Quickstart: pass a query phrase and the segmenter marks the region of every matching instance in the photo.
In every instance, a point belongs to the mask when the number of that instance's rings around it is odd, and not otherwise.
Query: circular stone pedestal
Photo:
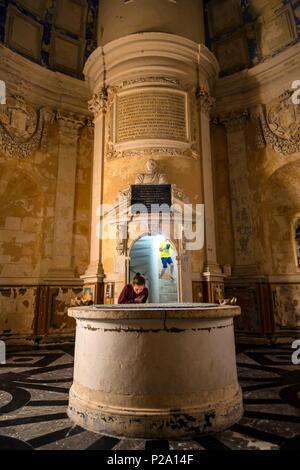
[[[233,317],[240,314],[240,308],[236,306],[222,306],[192,303],[187,304],[103,305],[69,309],[69,315],[75,318],[77,323],[75,352],[74,381],[70,391],[68,414],[72,421],[88,430],[112,436],[151,439],[184,439],[207,433],[224,430],[240,419],[243,411],[241,390],[237,378],[233,323]]]

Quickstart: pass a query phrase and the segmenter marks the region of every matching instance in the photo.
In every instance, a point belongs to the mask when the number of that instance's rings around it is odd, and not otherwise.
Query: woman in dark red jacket
[[[133,279],[132,283],[126,285],[121,292],[118,299],[118,304],[146,303],[148,296],[148,289],[145,285],[145,279],[140,273],[136,273]]]

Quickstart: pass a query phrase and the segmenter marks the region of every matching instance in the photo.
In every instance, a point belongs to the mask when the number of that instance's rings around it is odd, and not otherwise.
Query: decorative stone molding
[[[189,202],[189,199],[185,192],[182,189],[178,188],[176,184],[173,184],[172,187],[172,193],[173,197],[181,201],[186,204],[190,203]]]
[[[108,98],[108,93],[107,88],[103,87],[102,89],[94,94],[92,99],[88,102],[88,106],[89,110],[93,113],[95,118],[102,113],[105,114],[107,110]]]
[[[95,137],[94,136],[94,129],[95,127],[93,122],[92,119],[88,118],[86,121],[86,127],[88,131],[90,139],[91,138]]]
[[[265,110],[261,105],[258,112],[258,118],[259,122],[256,135],[256,140],[261,146],[256,148],[262,148],[263,144],[264,143],[270,146],[276,151],[284,155],[289,155],[300,151],[300,110],[299,105],[293,104],[291,99],[292,91],[286,91],[275,100],[265,106]]]
[[[266,143],[263,132],[260,120],[257,120],[255,136],[255,148],[258,150],[260,150],[266,147]]]
[[[129,186],[124,189],[125,190],[119,191],[117,200],[117,204],[119,204],[124,201],[128,201],[129,202],[131,198],[131,186]]]
[[[122,82],[122,87],[135,87],[139,85],[143,85],[143,86],[149,83],[153,84],[154,83],[162,84],[166,85],[175,86],[178,88],[182,88],[182,87],[179,80],[166,77],[158,76],[160,77],[156,77],[152,76],[154,77],[143,77],[135,79],[130,80],[126,80]]]
[[[238,130],[244,129],[249,113],[247,110],[245,110],[241,112],[231,112],[224,116],[220,116],[219,119],[220,123],[225,126],[227,132],[234,132]]]
[[[221,121],[220,123],[220,118],[217,116],[212,116],[210,120],[210,126],[212,130],[216,130],[214,129],[217,128],[217,127],[222,125]]]
[[[179,81],[193,87],[197,81],[197,71],[208,81],[213,84],[218,75],[219,67],[215,56],[203,45],[185,38],[179,35],[159,32],[143,32],[130,34],[109,42],[102,47],[98,47],[90,56],[84,67],[84,73],[93,92],[97,91],[104,83],[115,86],[123,84],[130,86],[136,86],[131,80],[143,80],[148,81],[149,77],[145,76],[151,69],[151,77],[155,79],[168,76],[168,82],[162,85],[172,85]],[[105,55],[105,63],[102,59]]]
[[[193,159],[199,158],[198,152],[193,148],[182,149],[178,148],[166,147],[156,147],[119,151],[114,150],[113,144],[109,146],[107,146],[106,157],[109,160],[120,158],[128,157],[149,156],[163,156],[178,157],[195,158]]]
[[[216,114],[221,115],[226,114],[233,110],[245,109],[265,103],[269,103],[278,98],[284,89],[288,89],[294,80],[299,77],[300,45],[300,41],[299,43],[289,47],[286,50],[251,69],[241,71],[226,77],[219,79],[214,90],[214,96],[216,99]]]
[[[53,121],[54,115],[54,111],[49,108],[41,108],[38,112],[33,106],[26,102],[24,98],[20,96],[15,96],[7,99],[6,105],[2,105],[0,116],[0,149],[4,154],[10,158],[27,158],[41,146],[44,148],[47,142],[48,125]]]
[[[215,103],[215,99],[210,95],[208,91],[203,88],[198,88],[196,92],[196,103],[199,110],[202,111],[208,116],[213,108]]]
[[[68,111],[89,116],[87,108],[87,102],[90,96],[87,84],[83,81],[63,74],[56,73],[44,67],[27,59],[0,44],[0,53],[1,57],[0,70],[1,79],[5,81],[8,92],[8,96],[20,95],[26,97],[26,101],[33,104],[38,109],[49,107],[55,109],[62,108]]]
[[[56,113],[57,112],[50,108],[43,108],[42,112],[43,112],[44,123],[42,137],[40,145],[42,150],[43,150],[47,149],[48,145],[48,141],[49,129],[50,127],[53,123],[55,119]]]
[[[153,160],[151,159],[147,161],[146,166],[146,173],[138,174],[136,177],[135,184],[163,184],[167,183],[167,180],[165,174],[161,173],[158,172],[157,167],[157,163]]]
[[[120,223],[122,224],[117,224],[116,231],[116,250],[119,256],[124,255],[127,253],[128,233],[128,227],[127,223]]]
[[[85,125],[86,119],[84,116],[80,116],[73,113],[66,112],[59,110],[57,113],[56,119],[57,119],[59,125],[60,133],[65,136],[72,137],[78,137],[79,132],[80,128],[81,128]]]
[[[95,127],[92,119],[91,118],[87,118],[86,121],[86,127],[90,129],[94,130],[94,126]]]

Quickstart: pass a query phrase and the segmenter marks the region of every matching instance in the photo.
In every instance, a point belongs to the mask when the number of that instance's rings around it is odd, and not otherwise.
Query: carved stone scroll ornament
[[[93,113],[96,118],[101,113],[105,114],[107,110],[108,98],[108,93],[107,88],[103,88],[93,95],[92,99],[88,102],[88,106],[89,110]]]
[[[55,115],[54,111],[49,108],[42,108],[38,111],[32,106],[25,102],[24,98],[19,96],[15,96],[7,99],[6,105],[2,106],[0,112],[0,149],[4,154],[10,158],[18,158],[22,159],[28,157],[41,146],[43,149],[47,144],[47,137],[49,124],[53,121]]]
[[[176,184],[173,184],[172,186],[172,190],[173,198],[178,199],[178,200],[183,202],[183,203],[187,204],[189,203],[189,199],[185,192],[182,189],[178,188]]]
[[[208,91],[201,87],[199,87],[196,92],[196,102],[200,111],[203,111],[209,117],[210,113],[213,108],[215,104],[215,99],[210,95]]]
[[[106,157],[109,160],[113,160],[113,159],[129,157],[149,156],[153,156],[160,157],[158,156],[179,157],[191,158],[195,159],[198,158],[198,153],[191,148],[183,149],[179,148],[167,147],[156,147],[137,149],[118,151],[114,150],[114,145],[107,146]]]
[[[150,83],[169,85],[172,85],[177,87],[177,88],[181,86],[180,82],[179,80],[166,77],[145,77],[141,78],[130,80],[123,81],[122,86],[123,87],[128,87],[133,86],[144,85]]]
[[[300,106],[293,104],[291,97],[292,93],[289,91],[284,93],[277,99],[273,101],[264,108],[261,106],[259,109],[258,115],[261,127],[261,132],[266,144],[272,147],[276,151],[284,155],[289,155],[300,151]]]

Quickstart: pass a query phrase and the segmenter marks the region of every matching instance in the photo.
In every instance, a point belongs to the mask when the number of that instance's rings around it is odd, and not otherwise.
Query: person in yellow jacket
[[[163,267],[160,274],[159,278],[161,279],[166,271],[169,263],[170,266],[170,276],[173,281],[174,279],[174,264],[171,255],[171,250],[173,247],[171,241],[167,239],[161,242],[159,248],[161,260]]]

